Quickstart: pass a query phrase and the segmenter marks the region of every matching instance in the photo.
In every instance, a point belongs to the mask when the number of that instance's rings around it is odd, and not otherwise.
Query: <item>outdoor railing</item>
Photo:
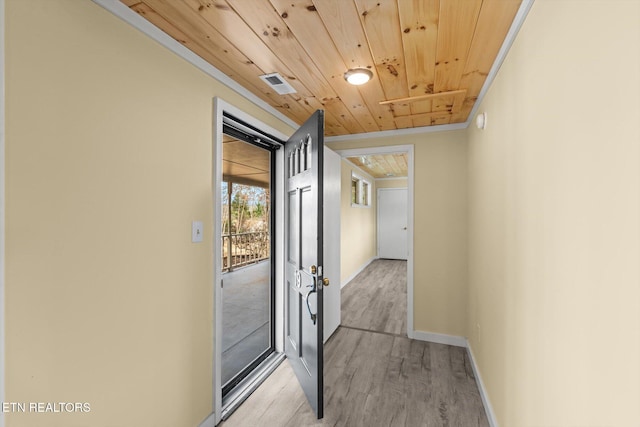
[[[228,234],[222,235],[222,271],[231,271],[239,267],[255,263],[262,260],[269,258],[270,248],[268,232],[246,232],[248,233]]]

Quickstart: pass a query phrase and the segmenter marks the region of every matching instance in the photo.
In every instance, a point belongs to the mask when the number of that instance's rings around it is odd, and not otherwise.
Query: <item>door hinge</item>
[[[224,287],[223,283],[223,279],[221,279],[220,282],[220,287],[223,288]]]

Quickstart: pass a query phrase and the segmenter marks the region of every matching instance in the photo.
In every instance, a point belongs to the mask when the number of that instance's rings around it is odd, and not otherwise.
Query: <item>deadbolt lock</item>
[[[330,285],[330,281],[329,279],[325,277],[324,279],[323,277],[323,284],[324,286],[328,286]]]
[[[314,265],[313,264],[310,268],[310,272],[315,275],[317,272],[317,267]]]

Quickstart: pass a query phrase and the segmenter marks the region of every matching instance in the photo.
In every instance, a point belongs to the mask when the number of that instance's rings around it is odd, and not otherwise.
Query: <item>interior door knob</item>
[[[330,281],[329,279],[325,277],[324,279],[323,277],[323,284],[324,286],[328,286],[330,285]]]

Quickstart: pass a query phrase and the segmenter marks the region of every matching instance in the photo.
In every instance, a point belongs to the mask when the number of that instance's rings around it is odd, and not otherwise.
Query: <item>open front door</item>
[[[318,109],[287,142],[285,146],[285,225],[287,234],[285,238],[285,285],[286,289],[285,346],[286,355],[318,419],[323,417],[323,231],[323,140],[324,112]]]

